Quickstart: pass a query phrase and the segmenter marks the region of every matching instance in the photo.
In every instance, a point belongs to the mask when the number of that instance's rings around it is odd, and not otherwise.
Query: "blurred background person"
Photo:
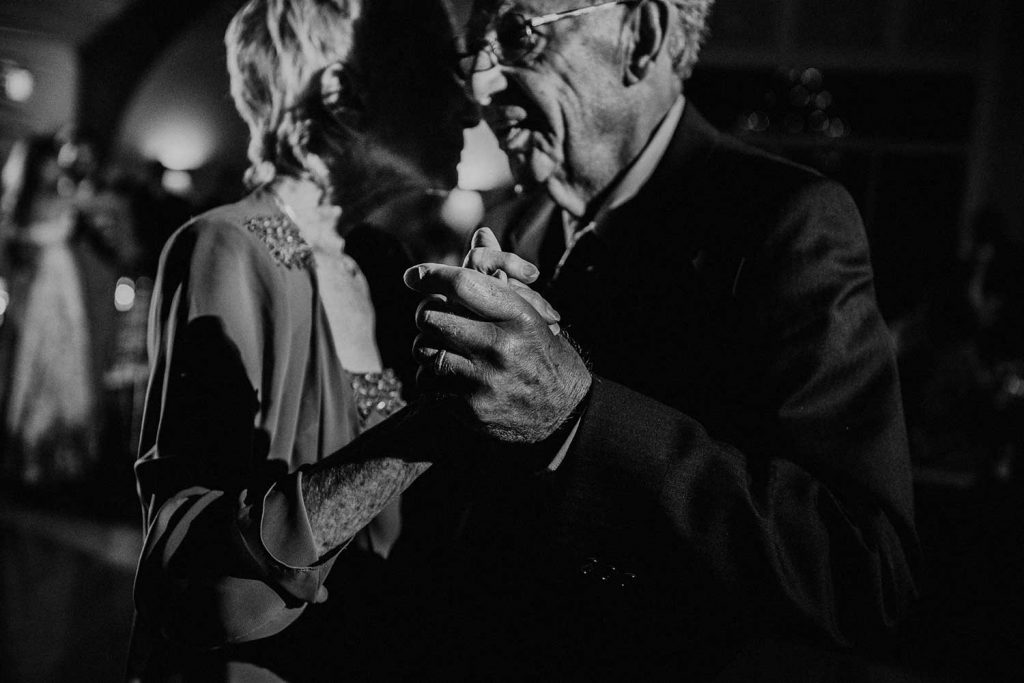
[[[84,482],[97,461],[104,418],[100,397],[101,377],[110,355],[109,320],[103,294],[111,295],[121,253],[131,245],[118,222],[123,215],[104,224],[97,212],[85,211],[86,199],[96,193],[89,181],[95,167],[91,149],[74,138],[39,136],[20,141],[12,152],[3,171],[4,186],[2,222],[4,277],[10,283],[8,321],[4,328],[3,402],[4,428],[3,470],[9,478],[27,486],[48,488]]]

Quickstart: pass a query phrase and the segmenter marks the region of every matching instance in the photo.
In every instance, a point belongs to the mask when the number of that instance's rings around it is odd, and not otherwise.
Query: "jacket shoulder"
[[[758,252],[766,245],[783,238],[788,231],[814,227],[817,217],[828,215],[839,219],[836,223],[851,225],[862,231],[860,215],[851,196],[841,184],[812,169],[759,149],[727,135],[721,134],[717,145],[708,159],[701,177],[699,192],[710,199],[698,213],[706,223],[709,244],[748,255]]]

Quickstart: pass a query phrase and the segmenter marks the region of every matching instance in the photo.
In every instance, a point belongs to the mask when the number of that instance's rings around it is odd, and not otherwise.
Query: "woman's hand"
[[[528,285],[536,281],[540,273],[534,265],[512,253],[502,251],[499,242],[489,228],[481,227],[474,233],[471,243],[471,247],[464,260],[463,267],[493,276],[510,285],[518,295],[531,304],[548,325],[552,333],[557,336],[560,332],[560,315],[540,294],[531,289]]]

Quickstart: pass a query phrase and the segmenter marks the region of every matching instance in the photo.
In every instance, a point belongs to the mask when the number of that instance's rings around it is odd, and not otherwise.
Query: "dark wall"
[[[200,176],[225,172],[240,178],[245,165],[248,131],[235,109],[229,93],[230,87],[223,36],[237,4],[236,0],[220,0],[211,3],[201,17],[189,23],[155,59],[123,108],[113,146],[116,159],[130,165],[142,159],[157,159],[167,167],[182,170],[203,169],[194,182],[204,180]]]
[[[1007,149],[1021,149],[1020,85],[1020,41],[1014,38],[1012,3],[1001,0],[981,0],[968,7],[956,0],[718,0],[710,39],[700,66],[688,86],[688,95],[716,125],[763,147],[815,167],[847,185],[864,214],[874,254],[880,302],[889,320],[905,315],[927,297],[969,247],[977,215],[994,207],[1009,232],[1023,238],[1020,193],[1009,186],[1023,178],[1019,152],[1012,160]]]
[[[79,123],[105,147],[112,141],[125,106],[141,80],[145,77],[152,63],[181,32],[201,17],[210,4],[209,0],[138,0],[126,11],[95,34],[80,48],[81,82],[79,101]]]

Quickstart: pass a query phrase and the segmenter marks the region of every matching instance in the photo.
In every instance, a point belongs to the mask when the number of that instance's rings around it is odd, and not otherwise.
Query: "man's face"
[[[596,165],[604,163],[622,115],[622,76],[619,49],[624,17],[630,5],[618,5],[583,16],[564,19],[535,28],[537,47],[522,60],[473,74],[470,83],[474,97],[483,105],[484,116],[507,155],[516,180],[525,184],[546,184],[555,195],[558,189],[585,196],[603,188],[593,186]],[[497,43],[498,29],[510,13],[519,13],[527,19],[588,4],[585,0],[478,0],[470,24],[469,45],[474,47],[484,41]]]

